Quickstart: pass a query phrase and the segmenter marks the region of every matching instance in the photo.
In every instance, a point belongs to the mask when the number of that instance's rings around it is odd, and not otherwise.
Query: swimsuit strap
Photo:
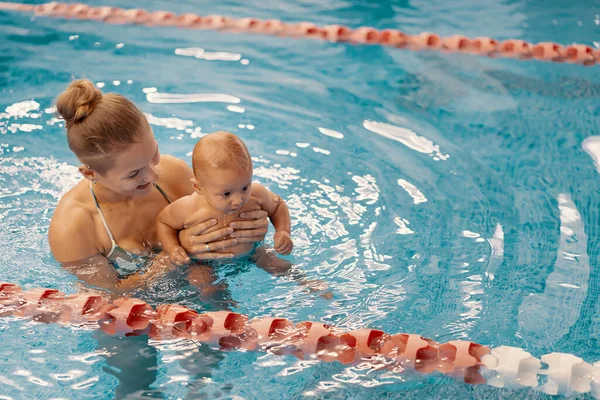
[[[108,225],[105,217],[99,205],[97,198],[93,189],[93,185],[91,181],[90,182],[90,190],[91,192],[97,209],[102,222],[109,237],[111,241],[111,249],[106,258],[110,258],[114,251],[117,246],[116,242],[110,229]]]
[[[111,249],[106,258],[110,259],[110,258],[117,249],[119,249],[124,253],[130,258],[134,255],[118,246],[110,229],[107,222],[105,217],[99,205],[97,198],[93,189],[93,185],[90,180],[90,190],[92,194],[95,204],[99,214],[100,218],[111,241]],[[170,198],[166,193],[159,185],[155,183],[154,185],[157,189],[170,204],[172,202]]]
[[[170,198],[162,188],[156,183],[154,185],[157,189],[163,196],[168,202],[169,204],[173,202],[172,201]]]

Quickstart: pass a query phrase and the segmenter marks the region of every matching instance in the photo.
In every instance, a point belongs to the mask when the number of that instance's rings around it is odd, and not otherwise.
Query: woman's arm
[[[68,199],[63,198],[57,207],[52,218],[49,228],[48,234],[48,238],[51,251],[55,259],[62,263],[69,263],[87,259],[100,253],[96,245],[94,231],[94,222],[91,213],[84,208],[78,206]]]
[[[93,288],[103,289],[107,291],[112,292],[118,288],[119,280],[116,270],[103,255],[98,254],[94,256],[72,262],[62,262],[61,265],[65,270],[74,275],[88,287]]]
[[[153,259],[151,264],[147,271],[140,271],[130,275],[120,280],[116,286],[116,291],[120,293],[132,291],[138,288],[147,286],[155,280],[176,269],[176,266],[169,261],[168,253],[162,252]]]
[[[66,262],[61,263],[62,267],[69,272],[74,275],[90,289],[100,289],[108,291],[110,297],[117,296],[122,296],[141,287],[144,287],[160,277],[175,269],[171,264],[166,256],[157,256],[153,261],[148,271],[138,272],[121,279],[119,278],[115,269],[104,256],[98,255],[91,257],[74,262]]]
[[[48,235],[49,244],[54,257],[65,269],[90,286],[113,291],[119,281],[116,270],[100,252],[95,243],[93,218],[88,211],[73,204],[68,199],[64,199],[59,204],[51,220]]]

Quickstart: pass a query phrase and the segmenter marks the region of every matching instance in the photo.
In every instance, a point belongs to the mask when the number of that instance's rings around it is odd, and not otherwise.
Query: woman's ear
[[[195,190],[198,194],[203,194],[203,193],[198,180],[195,178],[191,178],[190,181],[192,183]]]
[[[82,176],[92,182],[95,182],[97,178],[97,173],[94,171],[88,166],[80,166],[78,169]]]

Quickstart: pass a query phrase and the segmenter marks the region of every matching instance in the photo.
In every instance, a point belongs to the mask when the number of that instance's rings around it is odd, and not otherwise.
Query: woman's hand
[[[268,213],[263,210],[257,210],[241,213],[239,216],[245,220],[241,221],[236,221],[231,223],[230,226],[235,230],[230,236],[237,239],[239,243],[253,243],[262,241],[267,233],[269,224]]]
[[[222,253],[217,251],[229,248],[239,243],[252,243],[262,241],[267,232],[269,223],[267,217],[267,212],[263,210],[257,210],[253,211],[245,212],[239,216],[245,220],[232,222],[230,226],[206,233],[209,230],[217,224],[217,220],[213,219],[196,224],[185,229],[179,232],[179,240],[181,245],[187,252],[191,258],[203,260],[234,258],[234,253]]]
[[[238,240],[236,238],[222,239],[230,235],[234,230],[228,226],[208,233],[204,233],[217,224],[217,219],[211,219],[188,227],[179,232],[179,240],[181,245],[187,252],[191,258],[203,260],[213,259],[230,258],[234,256],[232,253],[221,253],[216,251],[228,248],[237,244]]]

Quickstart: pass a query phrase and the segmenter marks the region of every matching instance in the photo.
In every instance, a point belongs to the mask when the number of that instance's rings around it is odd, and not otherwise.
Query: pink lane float
[[[473,39],[460,35],[445,37],[426,32],[415,35],[410,35],[394,29],[379,30],[371,27],[360,27],[356,29],[338,25],[329,25],[321,27],[309,22],[290,24],[277,20],[262,20],[254,18],[233,18],[217,15],[204,16],[188,13],[179,15],[166,11],[149,12],[142,9],[126,9],[105,6],[93,7],[84,4],[53,2],[37,5],[6,2],[0,2],[0,10],[32,13],[38,16],[96,21],[111,24],[134,24],[138,25],[174,27],[189,29],[206,29],[231,32],[318,39],[334,42],[347,42],[359,44],[377,45],[414,50],[423,50],[471,54],[492,57],[504,57],[524,60],[533,59],[554,62],[563,62],[589,66],[600,63],[600,50],[583,44],[573,44],[564,46],[554,42],[545,42],[534,44],[516,39],[500,41],[485,37],[480,37]]]
[[[377,359],[385,359],[388,368],[397,373],[410,369],[422,374],[438,372],[468,384],[487,384],[494,387],[515,388],[535,388],[549,394],[573,394],[590,393],[600,397],[600,361],[593,364],[571,354],[551,353],[538,359],[522,349],[502,345],[494,349],[469,341],[457,340],[441,343],[413,334],[404,333],[392,335],[376,329],[362,329],[346,332],[323,323],[306,321],[295,324],[285,318],[263,317],[252,319],[238,313],[227,311],[201,313],[183,306],[174,304],[160,305],[155,309],[137,298],[120,298],[111,303],[100,295],[91,293],[66,295],[57,290],[38,288],[24,291],[16,284],[0,282],[0,318],[27,319],[43,323],[55,323],[101,330],[106,334],[127,337],[145,335],[154,340],[187,339],[217,347],[224,350],[263,351],[279,355],[291,355],[303,360],[316,359],[325,362],[338,362],[346,365]],[[542,370],[542,361],[548,365]]]
[[[101,329],[106,334],[118,336],[135,336],[146,335],[154,340],[188,339],[217,346],[222,349],[260,350],[280,354],[289,354],[303,360],[315,358],[325,362],[355,363],[373,357],[385,357],[393,367],[403,370],[409,367],[424,374],[437,371],[450,375],[468,383],[476,384],[486,382],[479,373],[481,357],[491,352],[489,348],[469,341],[453,341],[443,344],[412,334],[390,335],[375,329],[363,329],[346,332],[319,322],[301,322],[296,324],[284,318],[263,317],[251,320],[246,316],[234,312],[226,311],[199,313],[194,310],[175,304],[159,305],[156,310],[141,300],[132,298],[119,298],[111,303],[101,296],[94,294],[65,295],[57,290],[39,288],[23,291],[18,285],[0,282],[0,316],[32,319],[37,322],[84,326]]]

